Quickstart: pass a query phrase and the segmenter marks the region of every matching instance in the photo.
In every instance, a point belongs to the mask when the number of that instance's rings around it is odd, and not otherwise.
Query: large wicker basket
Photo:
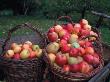
[[[45,55],[44,59],[46,62],[48,66],[48,68],[47,68],[49,72],[50,81],[53,82],[83,82],[87,81],[96,74],[103,68],[104,62],[102,56],[103,51],[101,42],[100,41],[100,33],[96,30],[98,29],[92,28],[99,36],[98,37],[94,36],[88,36],[84,38],[81,39],[85,39],[91,37],[96,37],[97,38],[95,42],[96,44],[95,46],[94,44],[95,51],[101,55],[99,55],[100,61],[100,65],[92,71],[87,74],[78,73],[66,72],[60,67],[56,65],[51,63],[51,61],[50,61],[47,53],[45,49],[44,53],[45,51]],[[71,18],[67,16],[63,16],[63,17],[58,18],[58,20],[64,18],[66,18],[70,20],[70,23],[74,24],[71,20]],[[55,26],[57,24],[55,21]],[[47,71],[46,73],[48,73]]]
[[[5,41],[3,46],[3,50],[2,54],[0,58],[0,63],[4,71],[6,82],[41,82],[42,78],[43,78],[43,74],[45,69],[45,63],[42,58],[43,54],[40,58],[36,58],[24,60],[17,60],[4,58],[4,54],[7,49],[9,49],[10,44],[14,42],[18,43],[22,43],[26,41],[30,41],[35,44],[37,44],[43,49],[46,45],[46,39],[45,39],[43,34],[36,28],[29,23],[24,23],[26,24],[22,24],[15,27],[10,30],[9,30],[7,39]],[[28,34],[24,36],[25,35],[14,37],[16,38],[12,38],[12,33],[18,30],[18,29],[20,30],[30,30],[32,31],[30,35]],[[21,32],[23,31],[19,31]]]

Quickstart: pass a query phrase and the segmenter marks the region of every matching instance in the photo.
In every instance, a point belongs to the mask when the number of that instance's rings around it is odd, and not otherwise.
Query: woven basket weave
[[[51,81],[52,82],[84,82],[88,80],[96,74],[103,68],[104,62],[102,56],[103,51],[101,42],[100,38],[100,34],[97,29],[93,28],[91,29],[96,32],[98,35],[98,37],[91,35],[93,36],[88,36],[84,38],[81,39],[85,39],[91,37],[96,37],[96,41],[94,42],[97,44],[94,45],[95,51],[96,52],[101,55],[99,55],[100,61],[100,62],[99,66],[92,71],[87,74],[79,73],[75,73],[69,72],[69,73],[64,71],[62,68],[54,64],[55,65],[51,64],[51,61],[50,61],[47,53],[46,50],[44,51],[45,53],[44,59],[46,62],[48,66],[48,70],[50,75]],[[69,19],[70,23],[72,23],[74,26],[74,24],[71,20],[71,18],[67,16],[63,16],[57,19],[58,20],[64,18],[65,18]],[[57,25],[57,22],[55,22],[55,25]]]
[[[20,60],[10,59],[4,58],[4,53],[7,52],[5,51],[9,49],[10,44],[14,42],[19,43],[24,43],[26,41],[30,41],[34,44],[38,44],[42,49],[46,46],[46,41],[43,34],[36,28],[33,28],[35,27],[31,25],[33,24],[27,23],[23,24],[22,24],[15,27],[10,30],[9,30],[7,39],[5,41],[3,46],[3,50],[2,54],[0,58],[0,63],[2,66],[4,71],[6,82],[40,82],[42,80],[45,67],[45,63],[42,58],[43,54],[42,55],[40,58],[36,58],[24,60]],[[12,33],[13,33],[19,29],[22,30],[27,29],[25,30],[30,30],[32,31],[30,35],[28,34],[24,36],[25,35],[19,36],[15,37],[17,38],[12,38]]]

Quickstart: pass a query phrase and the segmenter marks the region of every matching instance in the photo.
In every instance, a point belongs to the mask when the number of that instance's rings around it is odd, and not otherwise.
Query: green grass
[[[32,16],[33,17],[29,16],[25,17],[26,16],[14,16],[8,17],[9,16],[5,17],[0,17],[0,39],[2,37],[6,37],[7,33],[8,30],[13,27],[19,24],[26,23],[24,22],[29,22],[33,24],[35,26],[43,30],[44,32],[48,30],[47,29],[51,27],[54,23],[55,20],[52,20],[38,17]],[[109,38],[110,34],[110,30],[107,28],[105,27],[107,26],[102,26],[102,28],[100,30],[102,34],[101,37],[102,35],[102,39],[103,41],[108,43],[109,45],[110,43],[110,36]],[[24,30],[22,30],[15,32],[14,35],[20,35],[25,33],[23,32],[27,30],[22,31]]]

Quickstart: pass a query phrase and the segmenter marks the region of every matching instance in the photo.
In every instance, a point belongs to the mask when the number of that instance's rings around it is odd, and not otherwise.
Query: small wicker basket
[[[31,25],[33,24],[27,23],[23,24],[22,24],[15,27],[10,30],[9,30],[7,39],[5,41],[3,46],[3,50],[2,54],[0,58],[0,64],[2,67],[4,71],[5,77],[6,82],[41,82],[42,78],[43,78],[43,74],[45,69],[45,63],[42,58],[43,57],[43,53],[41,57],[37,58],[22,60],[8,59],[4,57],[4,53],[9,49],[10,44],[14,42],[19,43],[24,43],[26,41],[30,41],[35,44],[37,44],[43,49],[46,45],[46,40],[43,34],[36,28],[33,28],[35,27]],[[13,33],[17,30],[19,29],[22,30],[24,29],[33,31],[30,33],[33,34],[32,36],[28,34],[24,36],[23,35],[21,36],[15,37],[17,38],[12,38],[12,33]]]

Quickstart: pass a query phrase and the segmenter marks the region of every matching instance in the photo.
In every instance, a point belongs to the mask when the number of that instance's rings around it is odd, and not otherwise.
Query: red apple
[[[92,42],[86,41],[85,42],[85,47],[92,47]]]
[[[78,42],[81,47],[84,47],[85,45],[85,41],[83,40],[81,40]]]
[[[93,55],[88,54],[83,56],[84,60],[90,64],[94,63],[93,62],[93,58],[94,59]]]
[[[86,36],[90,35],[90,31],[88,30],[83,30],[82,28],[80,35],[82,36]]]
[[[33,50],[31,53],[30,51],[30,55],[29,58],[35,58],[36,56],[36,54]]]
[[[13,58],[17,60],[20,60],[20,53],[19,55],[18,53],[14,55]]]
[[[49,41],[53,42],[57,40],[58,38],[58,34],[55,32],[51,32],[47,34]]]
[[[58,33],[59,33],[59,31],[63,29],[62,26],[58,25],[56,25],[55,27],[54,25],[55,32]]]
[[[90,72],[90,68],[88,63],[84,61],[79,64],[80,68],[80,72],[85,74],[89,72]]]
[[[78,48],[71,48],[69,54],[71,57],[75,57],[79,55],[79,51]]]
[[[67,57],[65,55],[61,54],[62,55],[56,55],[55,62],[57,65],[62,66],[67,64]]]
[[[15,43],[12,43],[11,46],[12,50],[13,49],[19,44]]]
[[[74,26],[74,28],[78,28],[81,29],[81,25],[78,23],[77,22]]]
[[[20,46],[16,46],[16,48],[15,46],[13,50],[14,52],[15,53],[20,53],[22,49]]]
[[[82,47],[78,48],[79,50],[79,55],[81,56],[85,55],[85,49]]]
[[[69,65],[65,65],[64,64],[63,69],[65,72],[69,72],[70,70],[70,69]]]
[[[77,23],[74,25],[73,32],[71,33],[78,34],[79,33],[81,29],[81,25]]]
[[[59,36],[62,37],[67,34],[69,33],[64,29],[63,29],[59,31]]]
[[[86,19],[82,19],[80,22],[80,24],[81,26],[88,25],[88,21]]]
[[[70,34],[68,33],[61,38],[68,41],[70,38]]]
[[[30,47],[30,45],[28,44],[23,44],[22,48],[25,49],[29,49]]]
[[[94,49],[91,47],[86,47],[85,50],[86,54],[94,54]]]
[[[64,29],[65,29],[70,33],[72,33],[73,29],[73,25],[70,23],[68,23]]]
[[[91,31],[91,26],[86,24],[86,25],[83,26],[83,29]]]
[[[74,64],[70,65],[70,71],[73,72],[79,72],[80,71],[80,67],[79,64]]]
[[[6,58],[12,58],[14,55],[14,51],[12,50],[8,50],[5,55]]]
[[[62,45],[61,47],[61,51],[64,52],[64,53],[69,52],[70,48],[68,45]]]
[[[67,41],[65,39],[61,39],[59,43],[60,47],[64,45],[67,45]]]
[[[93,57],[93,66],[96,67],[100,64],[100,60],[98,55],[94,54]]]
[[[53,27],[49,29],[48,33],[51,33],[55,31],[54,27]]]
[[[51,53],[49,53],[48,56],[51,62],[53,63],[54,62],[56,57],[55,54]]]

